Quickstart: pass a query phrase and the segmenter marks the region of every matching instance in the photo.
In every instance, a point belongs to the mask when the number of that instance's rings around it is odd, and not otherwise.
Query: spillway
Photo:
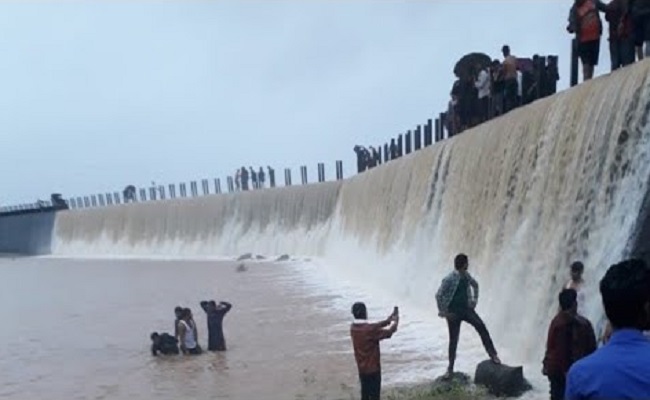
[[[508,346],[523,360],[541,360],[547,323],[556,309],[556,294],[567,279],[569,262],[583,260],[589,290],[585,313],[595,321],[602,313],[596,284],[608,266],[637,250],[644,226],[650,171],[650,125],[650,62],[643,62],[536,102],[447,140],[343,181],[250,192],[61,212],[57,214],[52,239],[52,253],[65,256],[124,256],[205,257],[238,255],[244,253],[302,255],[322,259],[327,269],[380,291],[389,292],[435,317],[434,293],[441,279],[452,267],[453,256],[462,251],[470,256],[470,269],[481,284],[480,310],[497,337],[507,337]]]

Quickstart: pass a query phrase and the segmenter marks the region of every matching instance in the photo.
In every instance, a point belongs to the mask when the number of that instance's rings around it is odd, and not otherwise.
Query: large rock
[[[523,377],[523,366],[513,367],[501,364],[495,364],[490,360],[486,360],[477,365],[474,382],[477,385],[485,386],[492,395],[503,397],[517,397],[532,388],[528,381]]]
[[[290,260],[290,256],[286,254],[285,254],[283,255],[282,255],[276,259],[277,262],[281,262],[288,261]]]

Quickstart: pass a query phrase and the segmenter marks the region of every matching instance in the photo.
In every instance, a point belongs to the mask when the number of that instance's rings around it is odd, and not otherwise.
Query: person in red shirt
[[[546,352],[543,362],[543,374],[549,377],[551,400],[563,400],[565,394],[566,376],[572,364],[582,358],[594,352],[597,347],[596,336],[591,323],[585,318],[578,314],[577,292],[573,289],[565,289],[559,294],[560,311],[552,321],[548,333]]]
[[[575,34],[578,42],[577,52],[583,65],[583,80],[589,80],[593,78],[595,66],[598,65],[600,45],[600,40],[602,33],[602,23],[599,15],[596,0],[576,0],[570,12],[569,23],[567,27],[567,31]]]
[[[361,400],[380,400],[381,387],[380,341],[389,338],[396,332],[399,320],[397,306],[392,313],[386,320],[376,323],[369,323],[367,320],[367,310],[365,304],[361,302],[357,302],[352,307],[352,313],[355,319],[350,328],[350,332],[361,385]]]

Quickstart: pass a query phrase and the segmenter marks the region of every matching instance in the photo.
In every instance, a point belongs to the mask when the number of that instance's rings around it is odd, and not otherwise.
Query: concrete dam
[[[647,254],[650,162],[650,62],[643,62],[526,106],[447,140],[343,181],[192,198],[57,212],[51,234],[51,254],[66,257],[130,257],[203,258],[240,255],[249,252],[270,256],[284,253],[321,260],[323,267],[378,291],[389,292],[435,318],[435,291],[443,276],[452,268],[453,257],[461,251],[469,255],[471,271],[481,284],[479,309],[496,336],[507,337],[508,348],[523,361],[538,362],[543,351],[547,323],[556,310],[556,295],[568,277],[569,262],[582,259],[586,267],[586,278],[590,294],[583,310],[595,322],[603,315],[596,284],[609,265],[633,253]]]

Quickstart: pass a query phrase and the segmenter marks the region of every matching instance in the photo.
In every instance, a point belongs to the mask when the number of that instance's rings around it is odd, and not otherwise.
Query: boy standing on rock
[[[399,320],[397,306],[392,313],[386,320],[375,323],[369,323],[367,320],[367,312],[365,304],[361,302],[356,302],[352,308],[352,313],[354,317],[354,321],[351,325],[350,330],[356,362],[358,368],[361,387],[361,400],[379,400],[381,389],[380,341],[389,338],[396,332]]]
[[[468,257],[464,254],[459,254],[454,259],[455,270],[445,277],[437,291],[436,298],[440,317],[446,318],[449,331],[449,366],[444,378],[451,378],[453,374],[461,323],[465,321],[474,327],[480,336],[484,346],[491,360],[496,364],[501,364],[487,328],[475,310],[478,300],[479,286],[475,279],[468,273]]]

